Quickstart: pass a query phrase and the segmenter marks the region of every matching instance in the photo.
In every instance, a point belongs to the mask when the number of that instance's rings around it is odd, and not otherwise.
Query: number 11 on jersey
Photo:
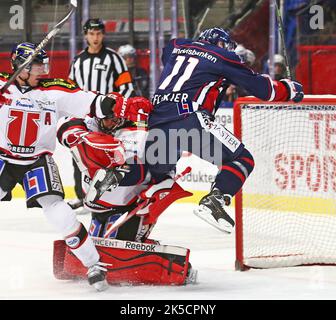
[[[193,57],[189,57],[187,61],[188,63],[185,67],[184,71],[180,77],[177,80],[172,90],[173,92],[180,91],[184,83],[191,77],[192,73],[199,62],[199,59]],[[187,57],[183,56],[177,56],[176,58],[176,62],[172,71],[166,78],[159,87],[160,90],[163,90],[167,88],[167,87],[171,82],[175,76],[179,74],[183,63]]]

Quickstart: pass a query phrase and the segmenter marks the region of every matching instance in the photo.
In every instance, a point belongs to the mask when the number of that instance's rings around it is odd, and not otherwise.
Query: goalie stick
[[[66,22],[67,22],[70,17],[75,11],[77,7],[77,0],[70,0],[70,5],[71,9],[63,19],[57,23],[54,27],[46,36],[36,48],[34,52],[16,71],[10,78],[4,86],[0,89],[1,93],[4,93],[16,78],[26,66],[30,64],[40,51],[40,50],[44,48],[50,39],[54,37],[61,29]]]
[[[283,22],[280,10],[278,4],[277,5],[277,0],[273,0],[275,5],[277,18],[278,25],[278,29],[280,34],[283,50],[283,54],[285,59],[286,75],[288,79],[292,80],[292,76],[290,68],[288,55],[285,40],[284,33],[284,29]]]
[[[150,200],[151,199],[147,199],[147,201],[144,201],[131,211],[130,212],[126,212],[117,219],[106,231],[104,235],[105,239],[106,238],[113,232],[120,227],[145,207],[149,204]],[[191,167],[188,166],[184,171],[174,177],[173,180],[174,182],[185,175],[191,171]]]

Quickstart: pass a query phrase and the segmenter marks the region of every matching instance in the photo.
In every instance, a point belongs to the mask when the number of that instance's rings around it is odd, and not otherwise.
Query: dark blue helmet
[[[206,41],[212,44],[217,45],[218,45],[219,41],[223,42],[224,46],[227,50],[232,51],[236,48],[237,44],[235,41],[231,40],[229,32],[222,28],[216,27],[202,31],[198,39],[198,40],[202,41]]]
[[[17,45],[13,47],[11,54],[12,69],[13,68],[15,72],[21,64],[22,64],[33,54],[37,47],[37,45],[32,43],[26,42]],[[36,55],[31,64],[25,67],[27,68],[30,72],[32,64],[36,63],[41,64],[42,64],[47,68],[43,71],[48,74],[49,60],[48,56],[45,50],[41,49],[37,55]]]

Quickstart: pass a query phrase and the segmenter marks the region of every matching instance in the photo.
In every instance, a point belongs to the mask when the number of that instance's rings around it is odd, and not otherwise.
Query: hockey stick
[[[117,229],[125,223],[135,215],[142,209],[148,205],[150,201],[144,201],[141,203],[135,208],[131,211],[130,212],[126,212],[117,219],[106,231],[103,238],[107,238],[109,236]],[[173,178],[173,181],[176,181],[191,171],[191,167],[188,166],[184,171],[177,175]]]
[[[289,64],[289,60],[286,46],[285,42],[284,31],[282,16],[277,3],[277,0],[273,0],[275,5],[277,18],[278,26],[279,31],[281,39],[283,49],[283,53],[285,60],[286,74],[287,78],[291,80],[292,78],[292,76]]]
[[[1,93],[4,93],[8,88],[11,84],[27,65],[29,65],[38,54],[40,50],[44,48],[50,39],[54,37],[60,30],[77,8],[77,0],[70,0],[70,5],[71,9],[70,10],[64,18],[54,26],[54,27],[41,42],[36,48],[32,55],[22,64],[10,78],[4,86],[0,89]]]

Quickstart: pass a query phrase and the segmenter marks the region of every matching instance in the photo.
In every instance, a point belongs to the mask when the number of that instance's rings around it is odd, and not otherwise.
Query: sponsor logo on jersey
[[[35,102],[40,109],[44,111],[49,111],[55,113],[56,111],[55,102],[48,101],[48,100],[43,101],[41,100],[35,100]]]
[[[181,115],[191,113],[193,112],[193,108],[192,103],[190,100],[184,103],[180,102],[181,103],[177,103],[178,113]]]
[[[178,48],[174,48],[172,53],[175,54],[179,55],[180,54],[185,54],[195,56],[195,55],[206,59],[212,62],[212,63],[216,63],[217,62],[217,58],[207,52],[204,51],[187,48],[182,48],[184,49]]]
[[[76,89],[77,87],[77,85],[72,81],[65,81],[64,79],[60,79],[56,78],[57,79],[51,79],[39,81],[41,86],[46,88],[52,86],[59,86],[64,87],[70,89]]]
[[[65,239],[66,244],[71,248],[73,249],[77,247],[80,242],[80,241],[79,237],[75,236],[76,237],[70,237]]]
[[[50,156],[46,156],[46,160],[49,171],[51,186],[52,190],[55,191],[62,192],[63,194],[63,189],[60,178],[57,166],[52,157]]]
[[[8,147],[10,151],[14,153],[25,154],[31,154],[35,152],[35,147],[30,147],[22,146],[18,145],[8,144]]]
[[[32,197],[48,191],[46,179],[45,171],[43,167],[39,167],[31,170],[26,173],[23,179],[24,191],[25,189],[27,199],[29,199]]]
[[[34,103],[28,98],[21,98],[17,100],[15,105],[18,107],[29,108],[34,108]]]
[[[94,68],[95,70],[99,70],[106,71],[108,66],[104,64],[95,64]]]

